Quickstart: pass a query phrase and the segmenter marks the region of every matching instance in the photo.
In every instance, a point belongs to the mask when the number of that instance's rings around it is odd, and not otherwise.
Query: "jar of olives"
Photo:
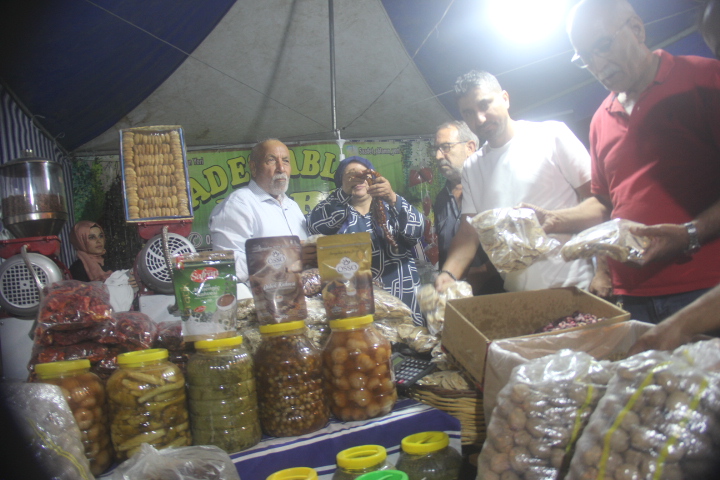
[[[372,315],[330,321],[331,333],[323,351],[324,373],[330,394],[330,407],[333,414],[342,421],[363,420],[379,416],[390,412],[397,399],[397,394],[391,362],[391,344],[374,326]]]
[[[96,476],[100,475],[111,465],[113,458],[113,453],[108,425],[105,391],[102,381],[94,373],[90,372],[90,361],[86,359],[36,364],[35,369],[37,377],[37,382],[57,385],[61,388],[63,393],[79,427],[86,457],[89,459],[91,473]]]
[[[267,477],[266,480],[318,480],[318,474],[314,469],[307,467],[296,467],[282,470],[274,473]]]
[[[147,443],[158,449],[169,447],[189,446],[192,442],[190,433],[185,390],[185,379],[179,368],[167,360],[168,354],[167,349],[148,349],[120,354],[116,357],[119,368],[108,378],[107,389],[110,416],[111,436],[118,461],[123,461],[138,451],[142,443]]]
[[[410,435],[404,438],[401,443],[402,450],[395,468],[408,474],[409,480],[457,480],[462,464],[462,455],[449,445],[449,438],[446,432],[431,431]]]
[[[319,429],[326,425],[329,419],[329,413],[323,384],[321,352],[305,334],[305,324],[302,320],[292,322],[263,325],[258,327],[263,338],[254,356],[256,372],[258,401],[261,427],[270,436],[295,436],[305,434]]]
[[[394,468],[392,464],[388,462],[386,449],[382,446],[378,445],[362,445],[343,450],[336,455],[337,468],[331,480],[353,480],[367,473],[379,471],[390,470]]]
[[[231,454],[250,447],[258,443],[262,435],[259,423],[256,392],[252,358],[242,344],[243,340],[242,335],[236,337],[198,341],[194,344],[196,351],[190,358],[187,367],[188,402],[193,440],[196,445],[214,445]]]

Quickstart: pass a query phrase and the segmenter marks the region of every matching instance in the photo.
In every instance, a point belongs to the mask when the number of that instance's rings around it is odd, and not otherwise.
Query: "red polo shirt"
[[[720,198],[720,61],[691,56],[675,56],[658,49],[661,62],[653,83],[642,93],[631,114],[627,114],[612,92],[594,114],[590,128],[592,167],[592,192],[609,198],[613,206],[612,217],[629,219],[648,225],[664,223],[681,224],[692,220]],[[714,286],[720,282],[720,238],[707,243],[688,262],[653,263],[640,268],[610,260],[616,294],[650,296],[680,293]]]

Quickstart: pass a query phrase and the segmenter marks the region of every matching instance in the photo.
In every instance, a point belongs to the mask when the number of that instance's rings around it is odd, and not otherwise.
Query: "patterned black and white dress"
[[[370,214],[362,215],[350,205],[351,196],[338,188],[316,206],[309,215],[308,226],[310,234],[322,234],[326,235],[352,233],[370,232],[372,240],[372,273],[375,280],[381,281],[386,291],[399,298],[413,311],[413,321],[415,325],[425,325],[416,296],[416,291],[419,286],[419,278],[414,258],[413,249],[423,234],[424,224],[423,215],[402,197],[398,194],[395,206],[383,202],[386,212],[388,230],[394,237],[398,245],[397,252],[392,248],[379,225],[375,225]]]

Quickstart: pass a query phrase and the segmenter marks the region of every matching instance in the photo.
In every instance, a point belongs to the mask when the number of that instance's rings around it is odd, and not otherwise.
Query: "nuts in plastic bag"
[[[30,453],[38,466],[51,478],[59,480],[94,480],[83,445],[80,429],[60,387],[55,385],[40,383],[35,384],[6,384],[0,385],[5,407],[11,411],[15,419]],[[20,439],[6,439],[6,441],[17,441]]]
[[[241,480],[232,461],[227,453],[218,447],[202,445],[158,450],[144,442],[141,447],[139,452],[116,468],[112,473],[111,480]]]
[[[528,208],[499,208],[482,212],[472,218],[471,223],[478,233],[481,245],[491,261],[498,271],[502,273],[508,273],[525,269],[560,245],[559,241],[548,236],[542,228],[533,210]]]
[[[648,237],[634,235],[630,232],[631,228],[645,226],[642,224],[624,219],[613,219],[580,232],[563,246],[560,253],[566,261],[589,258],[598,255],[605,255],[619,262],[632,262],[642,265],[646,262],[642,253],[649,245],[650,241]]]
[[[473,296],[471,284],[463,281],[457,281],[450,284],[446,290],[442,292],[438,292],[432,284],[426,284],[420,287],[418,291],[418,299],[421,311],[426,320],[428,329],[431,334],[437,334],[441,332],[443,327],[444,321],[445,307],[448,300],[471,297]]]
[[[572,448],[602,395],[611,374],[603,365],[588,354],[564,349],[555,354],[535,359],[514,369],[509,381],[498,394],[497,403],[488,427],[487,437],[478,461],[478,479],[495,480],[502,478],[533,479],[533,480],[562,478],[561,470],[569,464]]]
[[[720,361],[720,339],[713,340],[682,347],[672,353],[655,351],[644,352],[617,363],[616,372],[609,383],[606,391],[577,443],[567,479],[612,478],[673,480],[688,479],[716,479],[720,466],[720,377],[717,372]]]

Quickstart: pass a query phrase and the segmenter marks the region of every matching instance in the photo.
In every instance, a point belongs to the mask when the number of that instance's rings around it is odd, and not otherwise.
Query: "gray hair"
[[[463,121],[449,121],[442,124],[436,128],[436,132],[442,129],[453,127],[458,131],[458,141],[465,142],[474,141],[476,148],[479,148],[480,146],[478,137],[472,132],[467,124]]]
[[[276,141],[280,142],[280,140],[276,138],[267,138],[257,143],[253,146],[249,155],[249,162],[256,164],[261,160],[261,154],[263,153],[263,149],[265,144],[271,141]]]
[[[498,93],[502,92],[502,88],[499,83],[496,77],[485,71],[470,70],[471,71],[459,77],[456,81],[454,86],[455,96],[456,100],[461,98],[474,88],[481,88],[493,92]]]

